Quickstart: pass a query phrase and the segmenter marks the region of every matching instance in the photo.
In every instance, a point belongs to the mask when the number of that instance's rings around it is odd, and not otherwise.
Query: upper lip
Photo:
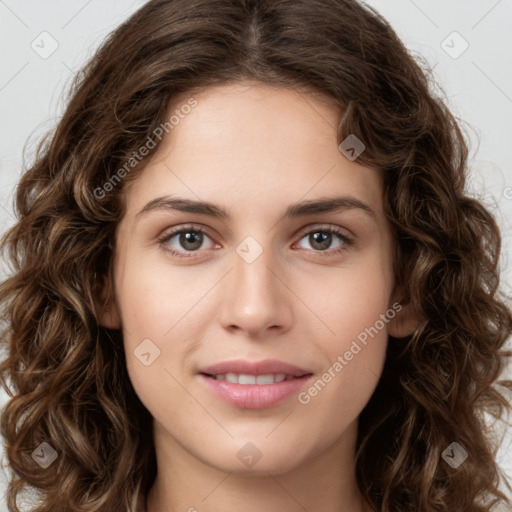
[[[225,361],[200,369],[199,373],[210,375],[218,375],[230,373],[253,375],[282,374],[290,375],[295,377],[299,377],[313,373],[294,365],[277,360],[268,359],[260,361],[237,360]]]

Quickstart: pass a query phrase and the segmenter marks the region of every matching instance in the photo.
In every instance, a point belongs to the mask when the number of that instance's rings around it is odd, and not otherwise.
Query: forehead
[[[325,146],[336,140],[336,130],[341,108],[332,100],[318,94],[299,92],[288,88],[271,86],[264,84],[242,82],[233,84],[209,88],[194,95],[197,105],[173,130],[173,136],[168,137],[161,149],[163,150],[182,145],[193,145],[199,149],[218,154],[222,151],[242,149],[246,158],[257,156],[260,160],[264,156],[261,151],[263,144],[270,151],[282,154],[288,149],[297,151],[299,145],[309,142],[303,149],[307,150],[310,145]],[[170,113],[184,105],[190,95],[181,95],[173,101]],[[231,146],[231,142],[237,142],[237,147]],[[202,142],[199,148],[197,141]]]
[[[337,141],[337,128],[341,112],[339,107],[334,101],[317,94],[300,92],[289,89],[251,83],[238,83],[213,87],[192,94],[183,94],[173,100],[168,117],[180,112],[179,120],[167,134],[142,173],[131,185],[127,192],[127,210],[140,209],[147,201],[166,194],[172,194],[223,203],[240,202],[261,209],[265,204],[290,203],[335,194],[353,195],[372,204],[378,211],[381,207],[382,185],[379,173],[349,160],[339,151]],[[192,109],[180,110],[181,106],[188,104],[192,96],[196,103]]]

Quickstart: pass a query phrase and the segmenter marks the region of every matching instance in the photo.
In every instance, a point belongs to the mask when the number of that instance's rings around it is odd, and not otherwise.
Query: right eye
[[[164,249],[174,256],[183,258],[198,257],[185,254],[188,253],[198,252],[202,248],[205,237],[210,238],[203,229],[191,226],[187,227],[179,227],[163,235],[159,240]],[[175,244],[169,243],[175,239]]]

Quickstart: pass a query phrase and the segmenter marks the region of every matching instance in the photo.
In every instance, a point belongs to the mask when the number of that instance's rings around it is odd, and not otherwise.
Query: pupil
[[[319,249],[324,250],[328,248],[330,244],[331,240],[332,234],[323,232],[317,232],[313,234],[312,235],[314,243],[310,244],[314,247],[316,246],[313,244],[318,244],[320,245]]]
[[[199,248],[202,244],[202,234],[195,232],[189,231],[191,232],[186,232],[181,234],[180,239],[180,243],[183,247],[191,250]]]

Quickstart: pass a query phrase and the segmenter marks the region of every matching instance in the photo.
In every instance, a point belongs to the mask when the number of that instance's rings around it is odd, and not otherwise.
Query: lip
[[[236,407],[246,409],[264,409],[276,406],[300,391],[312,377],[313,373],[305,369],[277,360],[267,360],[255,362],[240,360],[222,362],[202,369],[198,373],[201,380],[207,388],[211,392],[226,402]],[[212,378],[210,375],[225,374],[232,373],[255,375],[259,375],[283,373],[294,377],[293,379],[267,385],[255,384],[240,384]]]
[[[235,360],[222,362],[200,369],[198,373],[213,375],[232,373],[241,373],[251,375],[258,375],[282,373],[296,377],[301,377],[312,372],[306,369],[300,368],[294,365],[277,360],[270,359],[259,361]]]

